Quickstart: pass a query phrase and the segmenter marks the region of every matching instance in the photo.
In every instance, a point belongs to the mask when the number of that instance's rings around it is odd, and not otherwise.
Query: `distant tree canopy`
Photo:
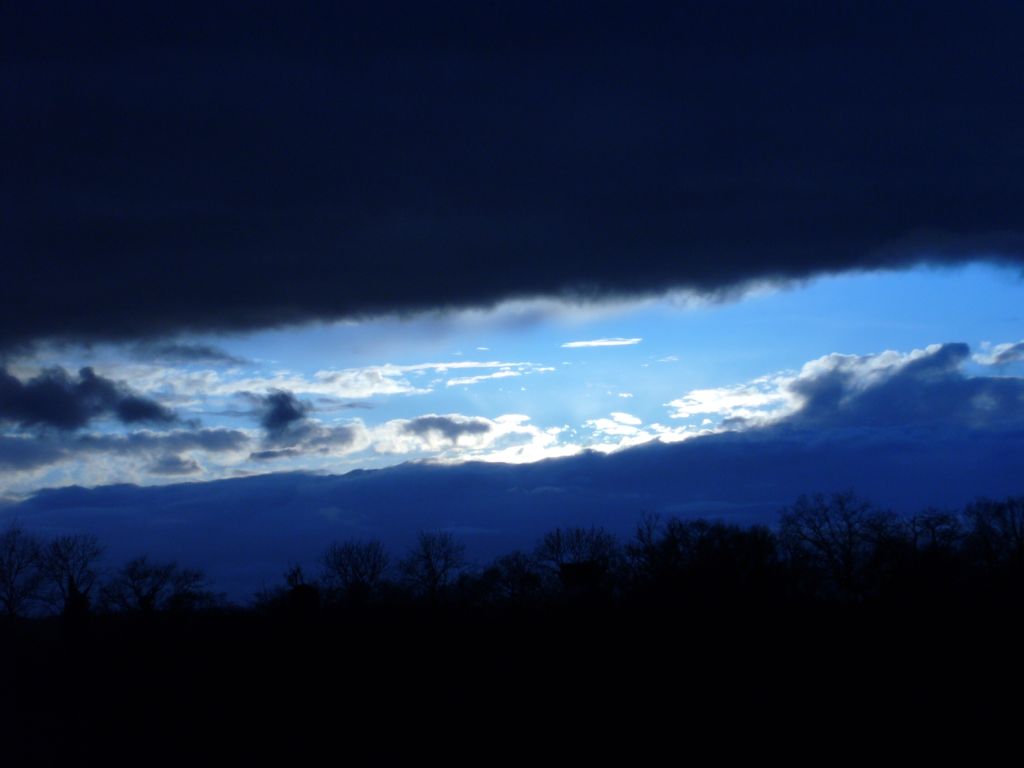
[[[794,565],[818,577],[818,587],[845,599],[861,597],[868,571],[873,566],[875,557],[881,550],[899,540],[902,534],[900,522],[895,515],[878,509],[869,502],[848,491],[827,497],[821,494],[800,497],[795,504],[783,510],[780,517],[779,538],[783,552]]]
[[[1024,496],[999,501],[983,499],[968,506],[964,514],[968,524],[967,546],[971,555],[987,566],[1013,569],[1019,572],[1024,565]]]
[[[407,555],[399,564],[399,569],[406,583],[416,592],[427,597],[431,602],[436,602],[445,590],[452,586],[456,579],[467,567],[465,545],[457,541],[453,534],[446,532],[419,532],[416,543]]]
[[[546,534],[537,546],[534,556],[536,561],[556,574],[564,590],[573,595],[593,597],[610,590],[613,572],[620,562],[620,548],[615,536],[601,528],[593,527],[588,528],[576,527],[567,529],[558,528]]]
[[[103,605],[112,610],[145,614],[168,610],[189,610],[213,603],[214,596],[206,587],[205,579],[201,571],[182,567],[172,562],[160,563],[150,561],[145,555],[127,562],[104,586],[102,593]]]
[[[88,612],[90,604],[90,596],[98,578],[97,564],[103,553],[103,548],[94,536],[82,534],[58,536],[43,547],[41,564],[44,576],[53,591],[52,599],[65,615],[82,614]]]
[[[321,558],[323,581],[326,587],[346,599],[356,601],[365,601],[374,595],[382,584],[389,566],[390,558],[384,545],[379,541],[348,541],[330,545]]]
[[[841,604],[887,601],[900,604],[940,606],[952,601],[1014,602],[1024,596],[1024,498],[980,499],[961,511],[928,509],[914,516],[898,516],[848,492],[802,496],[780,511],[777,526],[740,526],[727,522],[642,515],[630,540],[622,543],[610,531],[597,527],[556,528],[541,536],[532,552],[514,551],[478,568],[470,568],[465,545],[450,531],[421,531],[395,568],[383,542],[350,540],[330,543],[321,554],[317,573],[309,577],[300,564],[288,568],[282,585],[257,596],[257,607],[283,610],[289,617],[309,619],[372,604],[397,608],[418,601],[430,606],[563,606],[570,602],[594,608],[618,602],[680,608],[824,603]],[[86,534],[63,535],[46,541],[13,522],[0,532],[0,610],[9,620],[55,612],[71,618],[93,611],[145,614],[213,609],[221,604],[201,571],[140,556],[103,575],[101,542]]]
[[[777,583],[780,572],[780,559],[778,543],[775,534],[765,526],[740,527],[732,524],[702,520],[661,519],[658,515],[643,515],[633,540],[627,547],[627,553],[635,579],[646,589],[654,588],[688,594],[690,599],[719,598],[726,594],[734,597],[741,594],[759,595]]]

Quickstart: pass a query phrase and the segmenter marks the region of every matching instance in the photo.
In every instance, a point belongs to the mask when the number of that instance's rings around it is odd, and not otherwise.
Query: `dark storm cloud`
[[[148,471],[166,474],[176,474],[167,470],[172,467],[169,457],[180,458],[180,467],[184,467],[189,460],[176,455],[183,451],[198,450],[211,453],[237,451],[249,444],[249,437],[242,431],[217,428],[213,429],[177,430],[166,433],[143,431],[121,434],[87,434],[71,437],[48,434],[31,436],[27,435],[0,435],[0,471],[25,470],[43,467],[69,460],[81,459],[96,454],[127,456],[154,457]]]
[[[478,435],[488,433],[491,429],[491,425],[483,420],[465,419],[456,419],[452,417],[431,415],[414,418],[402,426],[402,432],[426,438],[430,433],[437,433],[455,443],[461,435]]]
[[[251,453],[249,458],[261,461],[292,457],[315,452],[324,453],[353,446],[361,434],[357,426],[327,426],[311,420],[307,416],[311,409],[309,405],[298,400],[292,392],[285,390],[275,390],[264,396],[248,394],[248,398],[256,402],[261,425],[265,432],[263,449]]]
[[[194,330],[236,330],[361,314],[487,303],[513,296],[633,294],[682,285],[713,293],[753,280],[989,256],[1020,264],[1024,246],[1024,155],[1019,151],[1024,85],[1024,5],[1018,3],[804,2],[717,2],[611,7],[591,3],[405,4],[401,9],[337,4],[314,14],[256,3],[232,13],[189,1],[162,8],[131,3],[46,6],[13,2],[0,11],[0,131],[4,135],[0,248],[5,257],[0,286],[0,348],[39,338],[134,338]]]
[[[96,374],[91,367],[82,367],[74,378],[60,367],[46,369],[31,379],[23,381],[0,367],[0,423],[7,422],[24,427],[52,427],[65,430],[71,430],[83,427],[96,418],[111,416],[126,424],[145,422],[167,424],[177,421],[174,413],[155,401],[134,394],[124,385]]]
[[[238,365],[248,363],[246,359],[232,355],[214,346],[206,344],[175,342],[151,342],[135,344],[130,349],[131,355],[137,359],[153,362],[168,363],[197,364],[201,363],[210,364]]]
[[[285,438],[290,429],[304,421],[309,410],[309,406],[300,402],[290,391],[279,390],[270,393],[262,399],[262,409],[260,417],[260,424],[266,430],[268,438],[276,440]]]

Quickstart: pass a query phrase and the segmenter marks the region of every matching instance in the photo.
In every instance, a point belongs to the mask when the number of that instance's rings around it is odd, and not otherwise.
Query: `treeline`
[[[259,593],[247,610],[269,616],[326,616],[370,608],[522,609],[564,606],[663,606],[676,602],[692,607],[881,604],[950,605],[1013,601],[1024,593],[1024,497],[978,501],[959,511],[928,510],[910,517],[897,516],[850,493],[804,496],[780,512],[777,525],[741,527],[727,522],[642,515],[633,537],[624,542],[603,528],[558,528],[544,535],[533,550],[509,553],[482,567],[471,564],[464,545],[451,532],[420,532],[413,547],[396,559],[380,541],[343,541],[327,546],[314,573],[297,566],[288,569],[280,585]],[[95,613],[149,615],[243,610],[216,594],[202,572],[141,556],[103,575],[101,543],[84,533],[43,541],[13,523],[0,536],[0,607],[8,618],[58,614],[73,620]]]

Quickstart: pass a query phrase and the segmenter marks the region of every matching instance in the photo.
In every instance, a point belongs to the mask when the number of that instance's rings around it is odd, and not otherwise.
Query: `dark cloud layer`
[[[491,430],[491,426],[488,422],[478,419],[455,418],[448,416],[431,415],[414,418],[402,426],[403,432],[421,437],[426,437],[433,433],[439,434],[455,444],[461,435],[478,435],[485,434]]]
[[[17,436],[0,435],[0,470],[7,471],[27,470],[55,463],[64,459],[68,454],[65,448],[58,442],[51,440]]]
[[[173,453],[188,450],[201,450],[209,452],[223,452],[239,450],[249,442],[250,438],[242,431],[223,428],[205,428],[192,430],[177,430],[166,433],[160,433],[144,431],[114,435],[81,435],[71,444],[82,449],[118,453],[146,453],[158,451]]]
[[[150,464],[147,468],[150,473],[161,475],[182,475],[193,474],[201,471],[201,466],[193,459],[172,454],[160,457]]]
[[[588,296],[654,291],[677,285],[715,292],[750,280],[985,256],[1020,262],[1024,247],[1024,155],[1018,150],[1024,90],[1024,4],[997,2],[717,2],[667,4],[477,3],[333,6],[312,14],[274,4],[250,3],[233,14],[188,1],[165,6],[128,3],[47,6],[13,2],[0,11],[0,131],[4,136],[0,213],[0,347],[39,338],[129,338],[192,330],[232,330],[342,316],[494,302],[505,297],[563,293]]]
[[[75,378],[61,368],[49,368],[25,382],[0,367],[0,424],[7,422],[23,427],[52,427],[65,430],[74,430],[85,426],[94,419],[102,417],[113,417],[125,424],[145,423],[168,424],[177,420],[174,413],[155,401],[132,393],[125,385],[100,376],[91,367],[82,367]]]
[[[284,458],[292,458],[302,455],[304,451],[298,448],[285,448],[281,449],[266,449],[252,452],[249,456],[250,460],[263,461],[274,460]]]
[[[238,365],[248,363],[246,359],[232,355],[217,347],[208,344],[177,342],[144,342],[133,345],[130,349],[130,354],[135,358],[151,362],[165,363]]]
[[[70,460],[82,459],[95,454],[148,457],[153,459],[148,470],[160,474],[179,474],[183,472],[167,472],[172,467],[187,467],[190,459],[179,456],[182,451],[197,450],[213,453],[242,450],[249,442],[249,437],[242,431],[219,428],[176,430],[164,433],[140,431],[123,434],[81,434],[73,436],[48,434],[40,435],[0,435],[0,471],[11,471],[35,469]]]

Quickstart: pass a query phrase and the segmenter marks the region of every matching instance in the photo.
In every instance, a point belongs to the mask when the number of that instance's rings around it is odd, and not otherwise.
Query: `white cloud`
[[[562,348],[582,348],[601,347],[624,346],[629,346],[638,344],[642,342],[642,338],[637,337],[635,338],[607,338],[591,340],[566,342],[561,345]]]
[[[759,378],[744,384],[723,387],[692,390],[685,395],[666,404],[670,409],[670,419],[687,419],[696,414],[710,414],[725,418],[755,419],[776,416],[790,411],[796,407],[797,399],[787,388],[794,378],[783,373]]]
[[[567,427],[552,427],[543,429],[528,423],[529,417],[519,414],[511,414],[498,417],[495,421],[506,436],[503,445],[501,440],[496,441],[492,449],[486,452],[469,457],[473,459],[492,463],[497,462],[517,464],[534,462],[544,459],[575,455],[583,450],[582,446],[575,443],[562,441],[561,436],[568,431]]]
[[[585,446],[590,450],[606,453],[612,453],[616,451],[654,441],[669,443],[691,438],[703,432],[691,425],[670,427],[657,423],[653,423],[646,427],[641,426],[641,420],[628,414],[620,413],[613,413],[611,418],[600,418],[586,421],[584,426],[592,431],[594,438]]]
[[[593,438],[586,443],[586,448],[606,454],[651,442],[674,443],[718,431],[702,425],[689,424],[668,426],[656,422],[643,426],[642,420],[630,414],[621,412],[612,412],[609,417],[589,420],[584,423],[584,427],[592,431]]]
[[[620,398],[633,398],[634,396],[632,393],[628,392],[619,392],[617,396]]]
[[[677,362],[681,359],[675,355],[669,355],[658,359],[657,362],[662,363],[670,363]]]

